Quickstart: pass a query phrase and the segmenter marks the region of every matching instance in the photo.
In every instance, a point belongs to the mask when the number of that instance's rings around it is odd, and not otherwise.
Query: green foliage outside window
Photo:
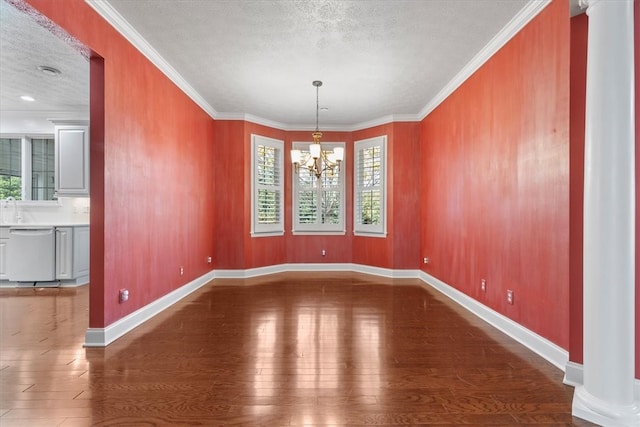
[[[0,138],[0,199],[5,199],[11,196],[17,200],[21,199],[22,185],[22,177],[21,159],[22,141],[18,138]]]

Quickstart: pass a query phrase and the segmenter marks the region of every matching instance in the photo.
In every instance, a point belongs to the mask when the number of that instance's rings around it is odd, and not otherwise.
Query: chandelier
[[[323,85],[322,81],[313,81],[312,83],[316,88],[316,126],[315,130],[312,134],[313,142],[309,147],[309,151],[303,155],[300,149],[295,149],[291,150],[291,160],[295,168],[296,173],[299,174],[299,169],[302,167],[307,169],[311,175],[315,175],[319,179],[324,171],[330,170],[332,174],[337,167],[339,171],[340,165],[344,158],[344,147],[335,147],[333,151],[329,152],[322,150],[320,140],[322,133],[320,132],[318,123],[319,119],[319,87]]]

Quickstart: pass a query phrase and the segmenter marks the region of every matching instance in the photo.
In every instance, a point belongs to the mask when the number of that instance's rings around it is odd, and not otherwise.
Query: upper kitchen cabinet
[[[79,122],[55,126],[55,139],[56,161],[55,176],[56,190],[58,197],[71,196],[69,197],[89,196],[89,127],[87,122]]]

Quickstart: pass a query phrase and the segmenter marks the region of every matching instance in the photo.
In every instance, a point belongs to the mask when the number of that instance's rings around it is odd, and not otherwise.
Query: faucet
[[[14,212],[14,222],[17,223],[21,223],[22,218],[21,218],[18,207],[17,202],[17,200],[12,196],[10,196],[5,199],[6,206],[7,204],[8,206],[9,202],[13,202]],[[4,221],[4,212],[2,215],[3,223]]]

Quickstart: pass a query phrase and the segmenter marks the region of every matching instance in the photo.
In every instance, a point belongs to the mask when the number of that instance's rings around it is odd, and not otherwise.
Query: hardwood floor
[[[320,273],[306,280],[294,273],[249,280],[216,280],[102,350],[81,347],[88,322],[88,287],[57,289],[0,289],[1,330],[0,341],[0,426],[177,425],[245,425],[249,426],[372,425],[592,425],[571,416],[572,388],[563,385],[561,371],[437,293],[421,287],[413,280],[395,281],[356,274]]]

